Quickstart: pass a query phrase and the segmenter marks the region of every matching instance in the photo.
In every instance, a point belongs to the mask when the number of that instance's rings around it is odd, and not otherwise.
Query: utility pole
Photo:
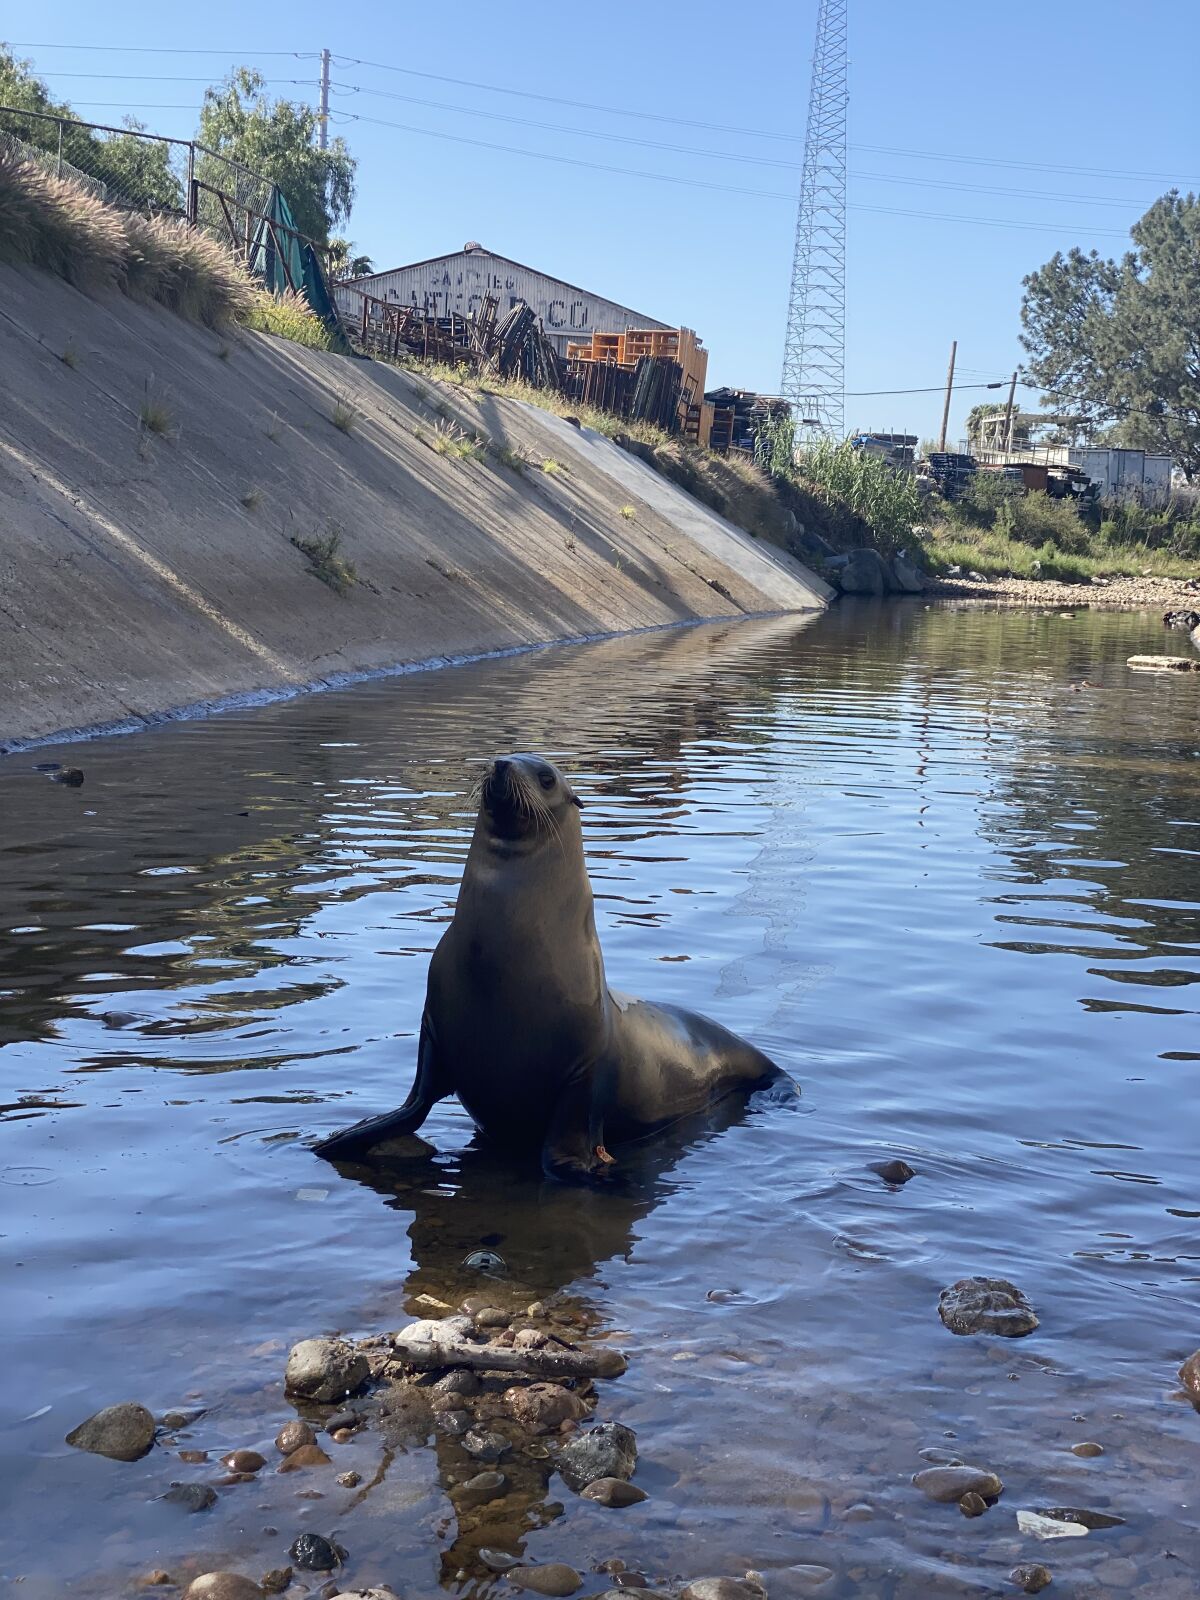
[[[1006,453],[1011,453],[1013,448],[1014,426],[1015,421],[1014,412],[1015,391],[1018,374],[1015,370],[1011,380],[1005,412],[1004,430],[1005,448]]]
[[[945,453],[946,447],[946,442],[956,357],[957,340],[952,342],[949,364],[944,406],[939,443],[939,452]]]
[[[323,151],[327,149],[328,143],[329,98],[330,84],[330,51],[326,48],[321,50],[319,118],[319,132],[318,139],[319,149]]]

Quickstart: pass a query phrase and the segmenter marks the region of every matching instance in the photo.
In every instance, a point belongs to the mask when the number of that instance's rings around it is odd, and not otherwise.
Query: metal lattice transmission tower
[[[820,0],[818,15],[780,394],[793,405],[798,444],[817,433],[841,439],[844,425],[844,398],[847,118],[848,88],[847,43],[848,0]]]

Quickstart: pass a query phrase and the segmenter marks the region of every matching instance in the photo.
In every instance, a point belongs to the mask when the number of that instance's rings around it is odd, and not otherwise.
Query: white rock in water
[[[1043,1540],[1086,1536],[1089,1531],[1082,1523],[1058,1520],[1030,1510],[1018,1510],[1016,1516],[1019,1529],[1022,1533],[1030,1533]]]
[[[458,1343],[471,1337],[475,1331],[471,1318],[459,1315],[438,1319],[422,1319],[411,1323],[394,1334],[394,1340],[415,1343],[438,1345]]]

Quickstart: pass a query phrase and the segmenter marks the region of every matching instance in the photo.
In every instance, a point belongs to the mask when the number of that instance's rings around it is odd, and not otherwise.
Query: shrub
[[[996,513],[993,527],[1003,537],[1034,546],[1052,545],[1060,551],[1076,554],[1085,554],[1091,543],[1091,533],[1070,501],[1054,499],[1038,490],[1003,500]]]
[[[619,514],[624,520],[632,521],[637,517],[636,508],[628,503],[619,508]]]
[[[150,389],[148,384],[139,411],[139,418],[141,425],[147,432],[169,438],[173,433],[173,417],[164,400]]]
[[[433,450],[440,455],[454,459],[477,459],[484,454],[484,445],[479,439],[469,435],[455,425],[440,420],[435,429],[432,439],[420,433],[421,442],[428,443]]]
[[[257,293],[246,270],[228,248],[206,234],[179,221],[162,217],[146,218],[133,214],[124,217],[127,241],[122,288],[133,298],[158,303],[183,317],[215,329],[246,317],[250,313]]]
[[[522,449],[500,442],[492,441],[488,447],[493,458],[519,475],[523,475],[531,464],[530,458]]]

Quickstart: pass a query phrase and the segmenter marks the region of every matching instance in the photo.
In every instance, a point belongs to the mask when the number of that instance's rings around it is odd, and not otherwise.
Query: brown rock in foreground
[[[147,1454],[153,1445],[156,1426],[153,1416],[147,1408],[136,1402],[124,1402],[101,1409],[66,1435],[66,1442],[76,1448],[117,1460],[131,1462]]]
[[[959,1466],[934,1466],[917,1473],[912,1481],[929,1499],[941,1503],[959,1502],[969,1494],[981,1496],[984,1500],[997,1498],[1003,1491],[1003,1484],[1000,1478],[992,1472],[967,1465]]]
[[[1010,1574],[1010,1580],[1026,1594],[1037,1594],[1052,1582],[1052,1575],[1047,1567],[1041,1564],[1026,1564],[1014,1568]]]
[[[364,1356],[344,1340],[319,1338],[300,1341],[290,1350],[285,1375],[285,1387],[288,1393],[324,1403],[333,1403],[362,1387],[370,1375],[369,1364]]]
[[[959,1335],[990,1334],[1006,1337],[1020,1337],[1037,1329],[1039,1322],[1023,1292],[1009,1280],[979,1276],[960,1279],[940,1292],[938,1309],[940,1318],[949,1331]]]
[[[581,1498],[591,1500],[603,1506],[611,1508],[624,1508],[646,1500],[648,1496],[644,1490],[620,1478],[607,1477],[597,1479],[588,1484],[581,1492]]]
[[[545,1596],[562,1598],[574,1594],[582,1585],[583,1579],[577,1571],[565,1563],[556,1562],[535,1566],[519,1566],[511,1568],[506,1575],[511,1582],[521,1589]]]

